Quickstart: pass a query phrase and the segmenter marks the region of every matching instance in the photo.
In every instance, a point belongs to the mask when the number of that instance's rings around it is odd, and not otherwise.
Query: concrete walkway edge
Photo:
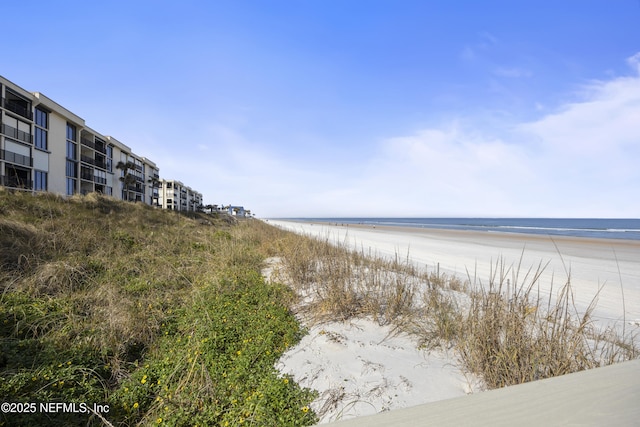
[[[452,399],[336,422],[328,425],[339,427],[426,426],[567,426],[636,426],[640,425],[640,360],[633,360],[604,367],[479,393]]]

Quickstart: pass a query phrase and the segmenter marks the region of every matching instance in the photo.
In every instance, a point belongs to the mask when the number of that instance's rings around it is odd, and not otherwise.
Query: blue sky
[[[276,0],[272,1],[138,0],[96,2],[55,0],[3,3],[3,54],[0,74],[28,90],[41,92],[85,119],[87,125],[130,146],[135,152],[158,162],[162,178],[178,179],[202,192],[206,203],[243,205],[262,217],[377,216],[465,216],[640,217],[640,4],[639,0],[483,1]]]

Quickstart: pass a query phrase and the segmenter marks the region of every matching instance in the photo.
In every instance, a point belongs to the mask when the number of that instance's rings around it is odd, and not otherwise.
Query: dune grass
[[[0,414],[0,425],[273,425],[313,425],[316,415],[307,408],[315,393],[301,388],[274,369],[278,356],[304,334],[288,307],[293,293],[286,286],[265,282],[259,272],[268,250],[271,229],[256,221],[237,222],[227,216],[183,215],[94,195],[65,199],[49,194],[33,195],[0,191],[0,395],[5,402],[71,402],[109,405],[110,411],[101,418],[95,414]]]
[[[464,370],[480,376],[487,388],[496,388],[551,377],[637,358],[640,354],[634,335],[621,336],[615,329],[597,330],[591,316],[597,300],[596,294],[591,306],[581,314],[573,304],[573,293],[570,276],[560,286],[552,284],[552,294],[545,299],[540,296],[540,278],[546,266],[540,265],[526,269],[521,265],[506,265],[502,259],[494,263],[489,278],[447,276],[436,271],[420,271],[410,261],[409,255],[389,260],[361,251],[352,251],[346,243],[334,243],[328,236],[321,239],[288,235],[289,242],[282,243],[282,257],[279,279],[289,284],[302,299],[297,311],[312,323],[330,320],[344,320],[355,317],[369,317],[383,324],[393,324],[401,331],[413,334],[421,345],[427,348],[442,347],[455,351]]]

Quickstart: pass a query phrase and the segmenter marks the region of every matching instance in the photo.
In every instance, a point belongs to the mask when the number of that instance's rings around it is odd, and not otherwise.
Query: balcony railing
[[[81,144],[89,147],[93,149],[95,149],[95,145],[94,142],[86,138],[81,138]]]
[[[31,167],[32,165],[32,158],[28,156],[21,155],[7,150],[0,150],[1,158],[8,162],[24,166]]]
[[[27,189],[29,190],[33,189],[33,180],[24,179],[18,176],[12,175],[14,176],[0,176],[0,185],[7,187],[23,189]]]
[[[90,165],[95,165],[95,160],[92,158],[87,156],[81,155],[81,161],[85,163],[92,164]]]
[[[2,98],[2,103],[5,109],[6,109],[22,116],[30,120],[33,120],[33,114],[31,110],[20,103],[10,99]]]
[[[31,134],[17,129],[6,124],[2,124],[1,129],[2,133],[12,138],[17,139],[30,144],[32,143],[33,138]]]
[[[81,170],[81,179],[93,182],[94,178],[94,176],[92,172],[83,170],[82,172]]]

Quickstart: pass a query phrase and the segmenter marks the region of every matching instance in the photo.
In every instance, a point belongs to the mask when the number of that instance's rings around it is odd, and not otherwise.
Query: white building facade
[[[153,161],[133,153],[129,147],[112,137],[103,135],[87,126],[84,120],[39,92],[28,92],[0,75],[0,186],[28,192],[48,191],[66,196],[96,192],[124,200],[137,201],[152,205],[158,205],[158,193],[159,169]],[[127,168],[118,168],[118,164],[130,166]]]

